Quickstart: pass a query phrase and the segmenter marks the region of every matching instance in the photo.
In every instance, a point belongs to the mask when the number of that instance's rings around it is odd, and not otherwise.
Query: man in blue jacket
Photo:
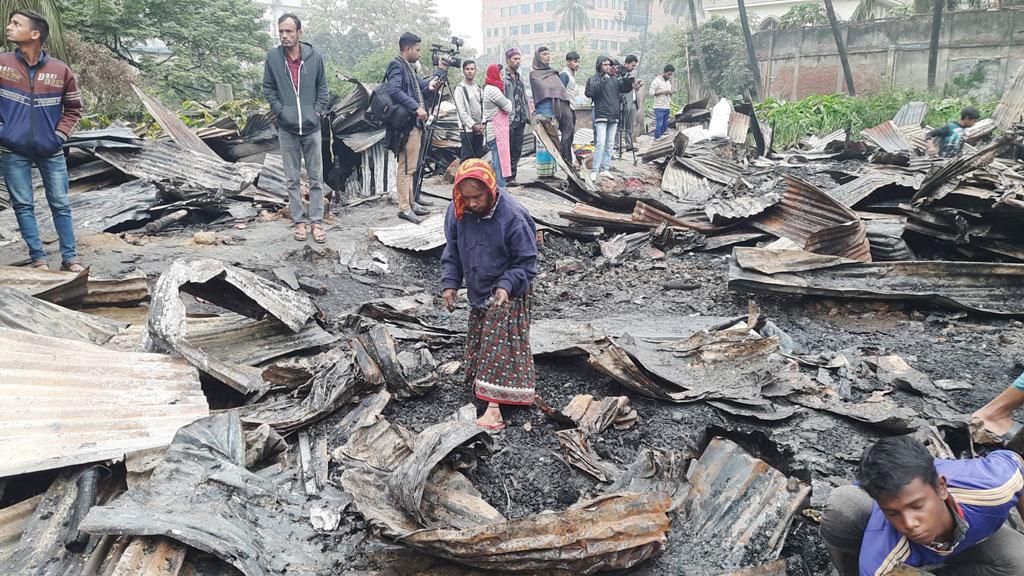
[[[1003,576],[1024,574],[1024,536],[1005,523],[1013,508],[1022,509],[1021,497],[1024,486],[1024,463],[1017,454],[1004,450],[995,451],[983,458],[955,460],[934,459],[921,443],[908,436],[881,439],[866,449],[862,457],[858,475],[859,485],[839,487],[830,495],[821,524],[821,534],[841,576],[885,576],[901,566],[921,568],[942,576]]]
[[[66,64],[49,56],[42,48],[49,34],[49,24],[40,14],[26,10],[17,10],[11,13],[6,30],[6,39],[17,46],[16,51],[0,54],[0,148],[3,175],[22,237],[28,246],[33,268],[48,269],[47,257],[40,238],[36,221],[31,170],[34,165],[39,169],[59,242],[63,269],[77,273],[85,270],[78,260],[68,193],[68,175],[62,145],[77,127],[82,114],[82,99],[73,73]]]
[[[320,120],[327,110],[329,96],[324,65],[320,55],[310,44],[301,42],[302,30],[300,18],[288,12],[277,19],[281,46],[270,51],[266,57],[263,84],[263,91],[278,122],[279,141],[289,195],[290,212],[295,226],[292,234],[297,241],[307,240],[307,221],[310,225],[313,238],[318,244],[327,241],[323,225],[324,202]],[[300,170],[304,158],[310,186],[308,215],[303,207],[300,189]]]
[[[384,89],[397,109],[392,113],[405,114],[408,118],[401,127],[389,128],[388,138],[389,148],[397,155],[397,187],[400,218],[418,224],[422,222],[421,216],[429,214],[429,210],[414,201],[412,194],[414,177],[418,162],[424,125],[428,118],[427,110],[440,84],[440,77],[446,73],[447,67],[442,61],[430,80],[417,77],[414,67],[421,57],[421,38],[410,32],[404,32],[399,39],[400,55],[390,62],[387,69]]]

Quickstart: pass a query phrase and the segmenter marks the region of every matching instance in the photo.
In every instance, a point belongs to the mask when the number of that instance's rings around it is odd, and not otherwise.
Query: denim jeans
[[[301,136],[284,130],[279,130],[279,141],[289,198],[290,210],[294,224],[305,223],[322,224],[324,207],[323,176],[321,145],[321,134],[318,130]],[[305,212],[301,199],[300,177],[301,164],[304,159],[308,179],[310,184],[309,197],[309,214]]]
[[[63,151],[49,158],[32,158],[5,151],[0,158],[3,173],[11,202],[21,234],[29,249],[30,257],[33,261],[45,260],[47,256],[44,250],[34,210],[34,200],[32,180],[32,170],[33,164],[39,169],[44,185],[46,198],[59,239],[59,245],[63,263],[73,263],[77,261],[76,244],[73,227],[68,191],[68,174]]]
[[[596,145],[594,154],[593,171],[598,172],[603,170],[607,170],[611,167],[612,151],[615,141],[618,125],[618,121],[609,121],[606,119],[599,119],[595,125],[595,133]]]
[[[491,164],[496,173],[498,189],[505,192],[506,186],[506,182],[502,174],[499,152],[496,139],[489,142],[489,147],[491,151]]]
[[[670,109],[661,109],[659,108],[654,110],[656,119],[656,125],[654,137],[659,139],[668,130],[668,126],[670,114]]]

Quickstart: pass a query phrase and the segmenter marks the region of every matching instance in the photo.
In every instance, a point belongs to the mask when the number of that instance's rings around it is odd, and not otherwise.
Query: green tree
[[[211,97],[215,83],[225,82],[233,85],[237,92],[258,94],[263,60],[272,40],[261,24],[262,8],[248,0],[206,0],[199,2],[188,0],[57,0],[68,27],[75,30],[85,41],[104,46],[114,55],[138,70],[165,95],[175,96],[179,99]],[[169,49],[171,55],[161,58],[139,56],[137,49],[155,41],[160,42]]]
[[[50,29],[50,35],[44,49],[59,59],[67,60],[67,52],[65,40],[65,31],[58,0],[0,0],[0,13],[4,19],[4,24],[6,25],[6,18],[15,10],[31,10],[43,16],[48,22]],[[4,45],[5,50],[12,50],[13,46],[7,45],[5,40]]]
[[[304,38],[319,50],[332,70],[372,83],[380,82],[388,63],[398,52],[398,38],[407,30],[423,38],[424,65],[429,67],[430,45],[436,43],[448,46],[451,36],[449,20],[438,15],[435,0],[409,0],[402,2],[383,2],[379,0],[310,0],[306,4],[303,26],[305,33]],[[336,75],[329,70],[331,76]]]
[[[696,51],[695,43],[699,37],[703,48],[707,73],[704,79],[705,89],[721,95],[740,95],[754,84],[747,58],[742,31],[739,23],[715,16],[699,26],[697,30],[688,32],[686,41],[688,45],[681,46],[675,57],[679,60],[686,61],[686,48],[692,58]]]
[[[564,30],[568,28],[571,32],[573,42],[575,43],[577,30],[589,30],[590,22],[588,11],[593,8],[593,0],[559,0],[556,10],[556,15],[559,19],[559,25],[560,29]]]
[[[779,20],[779,28],[801,27],[810,25],[825,24],[828,20],[822,5],[814,2],[808,2],[795,5],[788,10]]]

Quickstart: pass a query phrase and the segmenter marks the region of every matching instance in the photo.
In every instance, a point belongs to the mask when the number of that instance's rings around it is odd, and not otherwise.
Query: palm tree
[[[65,32],[62,19],[58,7],[59,0],[0,0],[0,13],[5,19],[13,10],[31,10],[43,16],[48,21],[50,32],[49,39],[44,47],[49,53],[61,60],[66,60],[67,56],[64,36]],[[5,49],[14,49],[9,46],[4,42]]]
[[[738,8],[740,20],[746,46],[749,66],[752,75],[753,83],[752,96],[755,101],[759,99],[759,95],[762,84],[761,83],[760,70],[757,61],[744,0],[738,0]]]
[[[825,9],[836,44],[838,53],[843,71],[848,94],[852,97],[856,95],[852,73],[849,65],[848,56],[843,38],[838,26],[838,22],[832,2],[832,0],[824,0]]]
[[[593,8],[593,0],[560,0],[555,14],[560,18],[560,29],[570,28],[574,45],[575,43],[577,29],[589,30],[590,22],[588,11]]]

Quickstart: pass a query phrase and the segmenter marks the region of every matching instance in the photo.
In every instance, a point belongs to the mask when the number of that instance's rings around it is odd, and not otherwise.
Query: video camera
[[[431,49],[433,67],[438,67],[442,62],[449,67],[461,68],[462,60],[458,57],[460,48],[464,45],[464,39],[454,36],[450,39],[450,48],[440,44],[432,44]]]

